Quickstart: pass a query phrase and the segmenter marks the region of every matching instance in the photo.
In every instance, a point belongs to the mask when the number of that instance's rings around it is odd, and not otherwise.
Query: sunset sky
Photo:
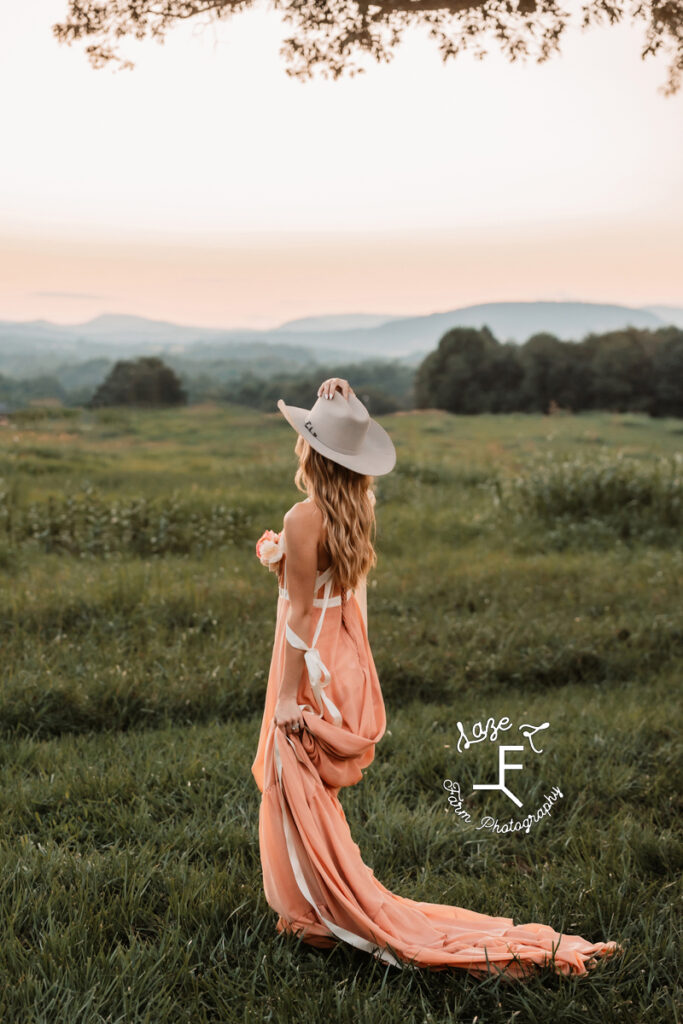
[[[666,56],[641,61],[642,27],[569,29],[561,53],[544,64],[509,64],[495,49],[481,62],[466,53],[444,66],[425,32],[408,36],[393,60],[351,80],[301,82],[287,77],[278,49],[287,31],[275,13],[263,7],[214,26],[188,23],[171,31],[165,43],[124,41],[123,52],[137,62],[134,71],[92,70],[81,45],[60,46],[50,28],[66,14],[66,0],[33,0],[0,8],[0,118],[4,156],[0,164],[0,319],[81,322],[102,313],[129,313],[209,327],[268,327],[299,316],[349,312],[421,314],[480,302],[556,299],[683,306],[683,94],[667,98],[657,91],[666,78]]]

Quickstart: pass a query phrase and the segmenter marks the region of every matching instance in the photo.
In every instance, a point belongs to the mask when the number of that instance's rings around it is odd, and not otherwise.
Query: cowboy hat
[[[277,407],[293,428],[316,450],[333,461],[360,474],[379,476],[389,473],[396,463],[396,451],[389,435],[369,414],[366,408],[352,391],[346,400],[340,391],[335,390],[331,400],[320,396],[310,410],[299,407],[286,405],[282,399],[278,400]]]

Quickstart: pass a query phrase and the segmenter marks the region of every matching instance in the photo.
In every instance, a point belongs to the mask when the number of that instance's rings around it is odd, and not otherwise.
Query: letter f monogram
[[[523,806],[523,802],[516,797],[507,787],[505,783],[505,773],[506,769],[513,770],[519,770],[523,769],[523,764],[510,764],[505,762],[505,752],[510,750],[524,750],[524,746],[499,746],[499,781],[495,784],[474,784],[472,789],[479,790],[500,790],[514,802],[519,807]]]

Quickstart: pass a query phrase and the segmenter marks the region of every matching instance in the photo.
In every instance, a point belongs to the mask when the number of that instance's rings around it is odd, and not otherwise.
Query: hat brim
[[[375,476],[385,475],[393,469],[396,463],[396,450],[390,437],[383,427],[373,419],[369,419],[368,427],[361,450],[355,454],[340,453],[324,444],[319,438],[311,435],[308,431],[304,434],[306,420],[310,414],[310,410],[286,404],[283,400],[279,399],[276,406],[294,430],[304,437],[313,448],[333,461],[360,474]]]

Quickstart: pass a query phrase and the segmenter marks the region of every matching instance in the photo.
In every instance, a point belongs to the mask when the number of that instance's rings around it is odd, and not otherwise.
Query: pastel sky
[[[92,70],[81,45],[59,46],[50,26],[65,16],[66,0],[0,5],[0,132],[4,155],[0,165],[0,318],[78,323],[104,312],[129,313],[196,325],[267,327],[298,316],[348,312],[420,314],[481,302],[553,299],[683,305],[683,94],[665,98],[666,56],[641,61],[642,27],[568,29],[561,54],[544,63],[508,63],[495,48],[481,62],[465,54],[444,66],[425,32],[408,36],[392,62],[349,80],[301,82],[288,77],[278,50],[287,29],[265,5],[216,25],[189,22],[171,31],[165,43],[124,41],[123,52],[137,62],[134,71]]]

